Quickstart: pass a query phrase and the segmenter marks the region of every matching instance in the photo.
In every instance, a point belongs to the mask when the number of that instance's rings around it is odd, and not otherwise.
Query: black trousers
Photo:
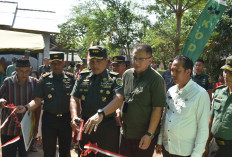
[[[70,113],[66,114],[65,114],[61,117],[57,117],[57,116],[44,111],[43,113],[42,122],[42,139],[43,145],[44,157],[55,157],[56,153],[56,146],[57,140],[58,138],[59,150],[59,157],[69,157],[71,156],[70,151],[72,135],[72,130],[70,124],[71,118]]]
[[[215,137],[210,145],[209,149],[209,153],[208,157],[231,157],[232,155],[232,145],[222,146],[217,143],[215,139]]]
[[[18,156],[21,157],[27,157],[27,153],[25,149],[24,141],[23,136],[20,136],[20,140],[16,142],[2,148],[2,157],[16,157],[17,149],[18,151]],[[4,144],[9,141],[15,138],[17,136],[13,136],[1,135],[1,140],[2,144]]]
[[[164,147],[163,146],[162,151],[163,157],[191,157],[189,156],[183,156],[171,154],[167,151],[166,151]]]
[[[124,155],[128,157],[152,157],[154,153],[155,146],[157,142],[157,137],[159,136],[155,136],[153,140],[151,142],[150,146],[147,148],[149,149],[143,150],[139,148],[140,139],[126,139],[122,134],[121,138],[120,149],[120,154]]]
[[[84,145],[90,142],[93,144],[97,143],[97,146],[102,149],[110,151],[110,152],[119,153],[118,150],[118,144],[119,136],[118,127],[114,118],[115,117],[111,117],[111,118],[104,119],[99,125],[97,130],[96,132],[92,131],[90,135],[88,134],[83,133],[82,135],[82,139],[80,142],[81,147],[84,151]],[[109,157],[98,152],[96,155],[93,153],[91,153],[87,156],[90,157]],[[89,118],[83,118],[86,123],[88,119]]]

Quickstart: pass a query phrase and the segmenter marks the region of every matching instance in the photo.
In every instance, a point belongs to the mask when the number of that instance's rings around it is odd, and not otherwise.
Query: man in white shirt
[[[208,94],[206,90],[201,87],[191,79],[193,64],[192,60],[185,56],[181,55],[182,56],[176,56],[172,64],[171,70],[171,74],[176,85],[172,87],[168,90],[166,99],[167,105],[166,105],[162,120],[161,129],[159,136],[158,141],[156,148],[156,153],[163,153],[163,157],[175,157],[182,156],[201,157],[205,150],[205,147],[209,133],[208,121],[210,114],[210,99]]]

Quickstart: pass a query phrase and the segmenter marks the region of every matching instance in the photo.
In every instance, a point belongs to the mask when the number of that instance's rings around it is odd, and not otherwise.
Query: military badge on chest
[[[82,93],[81,98],[82,101],[85,101],[86,100],[85,95],[88,91],[89,86],[90,82],[89,77],[86,77],[85,81],[84,79],[83,81],[80,85],[80,92]]]
[[[109,79],[103,78],[102,82],[101,83],[101,88],[106,89],[112,88],[111,87],[113,83],[113,81],[110,77]]]
[[[72,89],[71,79],[69,78],[65,78],[61,81],[63,81],[63,86],[65,90],[67,96],[69,96]]]
[[[52,99],[54,90],[56,90],[54,88],[54,84],[51,82],[46,82],[45,85],[46,83],[48,93],[47,97],[48,99]]]
[[[107,98],[108,97],[106,96],[111,94],[110,90],[112,86],[113,82],[114,81],[110,78],[106,79],[108,78],[103,78],[101,83],[100,86],[100,91],[99,92],[101,93],[102,97],[102,102],[106,102]]]

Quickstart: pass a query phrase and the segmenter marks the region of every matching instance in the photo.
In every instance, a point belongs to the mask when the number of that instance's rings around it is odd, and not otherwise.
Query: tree
[[[129,1],[122,2],[113,0],[92,0],[81,5],[74,7],[72,17],[65,23],[61,25],[60,24],[61,32],[57,37],[57,40],[64,49],[68,46],[65,45],[70,45],[69,47],[81,49],[80,50],[83,54],[83,55],[87,53],[87,49],[89,48],[89,44],[93,41],[95,45],[99,44],[103,44],[109,48],[110,52],[119,53],[120,51],[125,54],[130,58],[129,56],[131,48],[135,43],[140,42],[145,34],[144,32],[149,25],[149,20],[145,17],[141,15],[135,14],[135,10],[139,8],[138,6]]]
[[[181,30],[182,28],[182,22],[184,14],[185,13],[189,10],[193,8],[194,8],[194,10],[202,10],[202,6],[203,6],[206,4],[207,0],[156,0],[156,2],[154,5],[150,5],[147,9],[151,12],[156,12],[157,14],[157,18],[162,24],[163,19],[168,19],[174,15],[176,20],[175,24],[172,25],[175,26],[174,48],[174,56],[178,55],[179,54],[181,49],[180,47],[181,41],[181,35],[185,35],[187,34],[182,34]],[[198,14],[199,11],[197,11]]]

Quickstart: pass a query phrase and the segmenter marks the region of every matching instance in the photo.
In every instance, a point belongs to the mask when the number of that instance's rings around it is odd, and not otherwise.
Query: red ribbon
[[[92,152],[96,154],[99,152],[100,153],[108,156],[115,157],[127,157],[125,156],[111,152],[107,150],[102,149],[97,147],[97,143],[93,144],[90,142],[83,147],[88,150],[84,151],[84,155],[83,156],[85,156]],[[87,154],[85,153],[86,151],[90,153]],[[81,157],[82,157],[82,155],[81,153]]]
[[[18,118],[16,114],[15,115],[16,106],[13,104],[7,104],[9,105],[4,105],[4,108],[8,108],[12,111],[11,112],[5,120],[0,127],[0,129],[3,128],[8,121],[10,116],[13,115],[14,115],[14,119],[17,124],[17,127],[20,127],[21,126],[19,120],[18,122]],[[20,139],[20,136],[17,136],[17,137],[7,142],[0,147],[4,147],[10,144],[14,143]]]
[[[80,157],[86,156],[92,152],[95,154],[96,154],[99,152],[90,148],[89,148],[87,149],[84,151],[83,150],[80,156],[82,156]],[[97,147],[97,143],[93,144],[90,142],[83,147],[87,146],[92,147]]]
[[[13,139],[7,142],[0,147],[4,147],[17,141],[20,139],[20,136],[18,136]]]
[[[83,130],[84,121],[82,120],[81,120],[79,129],[75,129],[78,131],[77,135],[77,139],[75,140],[79,141],[82,140],[82,136]]]

